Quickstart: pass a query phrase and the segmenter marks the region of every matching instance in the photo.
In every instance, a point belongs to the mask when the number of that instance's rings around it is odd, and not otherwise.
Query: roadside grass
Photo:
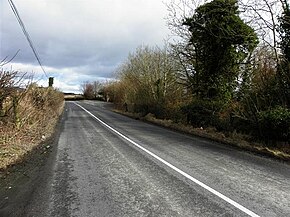
[[[10,166],[21,162],[25,157],[25,155],[42,143],[53,134],[56,125],[59,117],[62,112],[64,105],[63,94],[52,88],[41,88],[31,84],[24,92],[18,93],[13,98],[8,98],[4,104],[4,108],[6,115],[0,118],[0,171],[5,171]],[[19,100],[15,103],[15,97]]]
[[[218,131],[214,128],[208,127],[210,128],[195,128],[189,125],[186,125],[182,123],[176,123],[171,120],[157,119],[154,115],[150,113],[143,117],[141,114],[126,112],[119,110],[114,109],[113,111],[120,114],[136,119],[140,119],[140,120],[148,122],[164,127],[184,133],[200,137],[205,138],[221,143],[237,147],[252,152],[269,156],[274,157],[278,159],[289,161],[290,159],[290,154],[289,145],[283,145],[283,144],[278,147],[274,148],[272,147],[268,147],[264,144],[257,142],[253,142],[249,136],[234,132],[226,134]]]

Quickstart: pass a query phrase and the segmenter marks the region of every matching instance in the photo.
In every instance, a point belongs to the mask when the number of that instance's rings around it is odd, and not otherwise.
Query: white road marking
[[[80,105],[74,102],[74,103],[86,112],[103,125],[121,137],[140,149],[164,164],[193,182],[207,190],[220,198],[237,208],[248,215],[252,217],[260,217],[260,216],[238,203],[226,196],[212,188],[208,186],[202,182],[194,178],[185,172],[176,167],[163,159],[150,151],[141,146],[135,142],[106,123],[94,115],[86,109]]]

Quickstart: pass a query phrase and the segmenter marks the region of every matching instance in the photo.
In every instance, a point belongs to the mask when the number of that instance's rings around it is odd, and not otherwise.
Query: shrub
[[[48,88],[36,87],[38,86],[32,83],[29,87],[21,89],[21,91],[14,91],[13,95],[6,98],[4,106],[6,117],[0,117],[0,147],[2,147],[1,152],[6,154],[0,156],[0,170],[7,168],[8,165],[13,164],[21,159],[25,154],[31,150],[52,134],[58,118],[62,111],[64,103],[63,94],[56,90],[50,87]]]
[[[199,127],[204,127],[211,126],[216,127],[220,125],[219,121],[219,117],[218,114],[222,108],[222,103],[218,101],[205,100],[200,100],[196,99],[189,104],[181,108],[181,111],[185,114],[187,118],[187,122],[194,126]]]
[[[260,136],[264,139],[268,141],[270,140],[278,141],[282,141],[289,142],[290,140],[290,109],[289,109],[279,106],[280,107],[273,108],[266,111],[263,111],[259,113],[259,124],[261,132]]]

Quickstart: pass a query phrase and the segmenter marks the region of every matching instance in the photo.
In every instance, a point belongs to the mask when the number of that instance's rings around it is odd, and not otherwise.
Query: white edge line
[[[77,103],[73,102],[99,122],[118,135],[140,149],[159,161],[161,162],[183,176],[195,183],[222,199],[232,205],[248,215],[254,217],[260,217],[260,216],[243,206],[226,196],[212,188],[208,186],[202,182],[194,178],[185,172],[176,167],[150,151],[141,146],[126,136],[107,124],[83,107]]]

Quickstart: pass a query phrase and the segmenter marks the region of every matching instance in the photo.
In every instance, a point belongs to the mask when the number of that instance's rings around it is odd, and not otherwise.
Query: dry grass
[[[195,128],[191,126],[180,123],[175,123],[171,120],[167,120],[159,119],[155,118],[155,116],[151,114],[147,114],[145,117],[141,117],[140,115],[132,113],[125,112],[118,110],[113,110],[116,112],[133,118],[142,120],[150,122],[155,124],[161,126],[182,132],[201,137],[206,138],[218,142],[234,146],[250,151],[262,154],[289,161],[290,157],[289,150],[284,150],[283,147],[274,148],[270,148],[262,144],[255,142],[250,142],[248,136],[240,134],[234,132],[228,135],[218,131],[213,128]]]
[[[19,93],[19,101],[16,108],[16,114],[13,110],[7,112],[7,116],[0,119],[0,170],[4,170],[11,165],[21,161],[24,156],[30,151],[51,136],[64,106],[63,95],[51,88],[40,88],[32,84],[24,93]],[[5,105],[7,108],[11,108],[13,101],[8,99]]]

